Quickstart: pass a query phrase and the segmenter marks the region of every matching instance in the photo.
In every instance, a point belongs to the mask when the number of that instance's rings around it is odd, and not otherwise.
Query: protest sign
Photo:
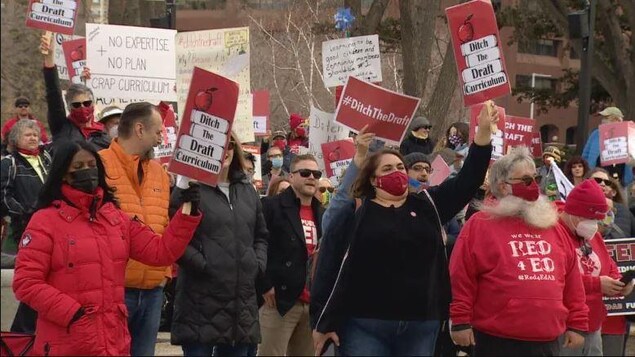
[[[620,273],[623,274],[628,271],[635,271],[635,238],[629,238],[606,240],[605,243],[607,249],[610,255],[617,265]],[[620,296],[603,298],[609,316],[622,315],[635,315],[635,294],[631,294],[626,297]]]
[[[501,157],[505,154],[505,142],[504,129],[506,126],[506,120],[505,109],[496,105],[499,115],[499,120],[496,126],[491,129],[497,129],[491,134],[493,150],[491,156],[491,160],[494,161]],[[481,103],[471,107],[470,110],[470,133],[469,131],[470,142],[473,142],[476,133],[478,129],[478,117],[485,103]]]
[[[356,150],[352,139],[348,139],[328,142],[321,144],[321,152],[326,173],[328,178],[335,177],[340,177],[342,171],[348,167],[354,156]]]
[[[616,164],[627,163],[631,160],[635,160],[635,123],[630,121],[626,121],[617,123],[603,124],[599,125],[600,154],[601,166],[607,166]]]
[[[86,24],[87,42],[87,61],[91,70],[91,78],[86,83],[93,91],[96,97],[131,99],[140,98],[158,101],[162,100],[173,101],[177,99],[175,89],[176,81],[175,76],[175,30],[98,24]]]
[[[437,155],[437,157],[433,160],[431,164],[432,172],[429,179],[429,186],[435,186],[439,185],[445,181],[449,177],[451,173],[451,169],[450,168],[441,155]]]
[[[253,154],[255,158],[254,169],[254,174],[253,178],[255,186],[258,191],[262,190],[263,186],[262,175],[262,168],[260,148],[261,147],[249,145],[242,145],[243,151]]]
[[[376,133],[376,138],[395,144],[400,144],[420,103],[420,98],[404,95],[358,79],[354,77],[349,77],[342,94],[342,98],[335,114],[335,122],[357,132],[368,124],[368,132]]]
[[[174,148],[176,144],[177,135],[176,114],[172,105],[165,102],[160,102],[158,106],[157,106],[161,114],[163,127],[162,130],[162,140],[160,145],[154,147],[154,157],[159,160],[163,164],[168,164],[174,151]]]
[[[330,40],[322,43],[323,80],[326,87],[334,87],[346,84],[348,76],[354,76],[369,82],[381,82],[382,78],[380,52],[378,35],[370,35]]]
[[[182,108],[187,96],[194,66],[222,75],[238,83],[240,87],[240,93],[234,126],[234,131],[241,142],[254,142],[253,116],[250,77],[250,59],[249,27],[223,29],[185,32],[177,33],[176,40],[177,68],[176,72],[179,107]]]
[[[269,118],[270,114],[269,95],[269,91],[265,90],[260,90],[252,92],[253,112],[253,127],[255,136],[266,136],[270,129]]]
[[[66,60],[62,46],[63,42],[71,40],[84,38],[82,36],[70,35],[58,34],[54,34],[53,38],[55,42],[54,51],[54,62],[57,67],[58,71],[58,75],[60,80],[69,80],[68,70],[67,67]]]
[[[226,154],[231,132],[238,99],[239,88],[237,83],[213,73],[194,67],[190,88],[182,118],[173,156],[168,168],[169,171],[204,183],[212,186],[216,185]]]
[[[515,116],[506,116],[504,123],[504,137],[505,153],[509,153],[510,149],[521,146],[525,146],[529,149],[532,145],[532,143],[534,128],[534,120],[530,118],[519,117]]]
[[[348,136],[348,130],[339,125],[334,122],[334,114],[322,111],[312,106],[310,110],[309,121],[310,126],[309,133],[309,153],[316,157],[321,171],[325,169],[321,145],[324,143],[346,139]]]
[[[491,2],[487,0],[476,0],[447,8],[446,13],[459,77],[462,89],[464,105],[467,107],[498,97],[511,94],[511,89],[505,63],[495,14]]]
[[[61,46],[63,49],[64,55],[66,62],[67,72],[70,79],[71,83],[81,83],[81,77],[80,77],[84,67],[86,67],[86,40],[83,38],[63,42]]]
[[[539,132],[535,131],[534,131],[532,135],[532,144],[530,148],[531,152],[534,157],[534,158],[538,158],[542,157],[542,147],[541,136]],[[534,130],[536,129],[535,127]]]
[[[78,10],[79,2],[75,0],[30,0],[27,10],[26,21],[26,26],[32,28],[44,30],[62,34],[73,35]]]

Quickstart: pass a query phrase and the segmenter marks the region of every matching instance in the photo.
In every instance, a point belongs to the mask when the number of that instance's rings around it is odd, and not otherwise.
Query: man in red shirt
[[[309,322],[310,282],[310,274],[314,253],[321,234],[321,220],[323,211],[319,200],[314,197],[322,173],[315,158],[311,155],[297,155],[291,163],[291,171],[288,176],[291,186],[281,194],[263,200],[263,211],[270,234],[266,275],[259,287],[264,299],[264,305],[260,310],[260,321],[262,342],[258,350],[259,355],[269,356],[276,355],[302,356],[313,355],[312,333]]]
[[[584,333],[588,328],[588,309],[585,303],[585,295],[574,247],[570,239],[558,230],[558,215],[556,207],[540,194],[534,161],[527,148],[519,148],[496,161],[490,169],[489,179],[490,189],[495,199],[485,204],[482,210],[471,217],[461,231],[450,260],[450,273],[453,299],[450,308],[452,339],[458,344],[464,346],[474,345],[474,355],[501,356],[522,356],[559,355],[561,347],[577,348],[584,343]],[[563,334],[563,344],[557,339]]]
[[[49,141],[48,137],[46,133],[46,129],[43,124],[32,115],[30,109],[30,102],[28,98],[24,97],[18,97],[15,102],[15,116],[7,120],[3,126],[2,125],[1,133],[3,144],[6,140],[6,136],[17,122],[20,120],[26,119],[35,120],[40,128],[40,139],[42,143],[46,143]]]

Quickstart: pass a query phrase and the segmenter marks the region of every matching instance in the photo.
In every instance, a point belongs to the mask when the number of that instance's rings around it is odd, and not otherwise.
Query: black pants
[[[12,332],[18,332],[23,333],[34,334],[36,326],[37,318],[37,312],[25,303],[20,302],[10,330]]]
[[[492,336],[476,330],[474,330],[476,344],[474,348],[474,356],[558,356],[560,352],[560,345],[557,339],[548,342],[528,341],[509,339]]]

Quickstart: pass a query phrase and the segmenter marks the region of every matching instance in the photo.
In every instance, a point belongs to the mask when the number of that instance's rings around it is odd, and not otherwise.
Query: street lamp
[[[535,85],[536,77],[545,78],[549,78],[553,77],[551,75],[535,73],[532,73],[531,78],[531,84],[532,92],[534,91]],[[532,97],[530,107],[530,118],[534,120],[534,103],[533,94]]]

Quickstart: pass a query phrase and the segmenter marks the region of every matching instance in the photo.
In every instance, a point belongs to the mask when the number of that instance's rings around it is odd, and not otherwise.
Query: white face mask
[[[590,240],[594,236],[598,229],[598,222],[595,220],[583,220],[577,224],[576,229],[576,234],[586,240]]]
[[[112,138],[116,138],[118,135],[118,125],[116,125],[112,127],[108,130],[108,135]]]

